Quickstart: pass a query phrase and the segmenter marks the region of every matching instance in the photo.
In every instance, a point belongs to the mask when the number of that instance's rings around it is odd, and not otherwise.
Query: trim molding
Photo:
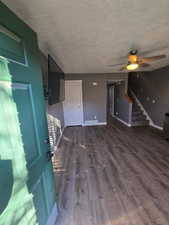
[[[151,124],[153,125],[149,125],[151,126],[162,131],[163,131],[163,127],[157,126],[159,125]]]
[[[129,127],[131,127],[131,124],[128,123],[122,120],[116,116],[114,115],[113,117],[125,125]]]
[[[57,216],[58,215],[58,211],[56,203],[55,204],[50,215],[46,224],[47,225],[55,225]]]
[[[60,143],[60,142],[62,138],[65,127],[66,126],[64,126],[61,131],[61,133],[56,144],[55,148],[53,149],[55,149],[54,152],[56,152]]]
[[[107,122],[99,122],[93,123],[95,122],[91,123],[84,123],[83,126],[96,126],[103,125],[107,125]],[[85,122],[86,122],[86,121],[85,120]]]
[[[149,115],[140,101],[136,96],[134,92],[130,89],[131,92],[138,105],[139,105],[143,112],[143,113],[149,121],[149,125],[157,129],[162,130],[163,130],[163,128],[155,124]]]
[[[2,25],[0,25],[0,32],[4,34],[15,41],[19,43],[21,42],[21,38],[11,31]]]

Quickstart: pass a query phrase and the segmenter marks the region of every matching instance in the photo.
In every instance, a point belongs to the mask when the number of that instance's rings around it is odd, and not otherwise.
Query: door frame
[[[81,96],[80,101],[82,113],[82,119],[81,124],[78,125],[81,126],[79,125],[84,126],[84,114],[83,99],[83,93],[82,82],[84,81],[80,80],[65,80],[65,88],[66,90],[66,85],[70,83],[79,84],[80,88]],[[68,126],[70,126],[66,124],[65,113],[65,103],[63,103],[64,115],[65,127]],[[66,94],[65,97],[66,99]]]
[[[111,92],[110,90],[111,94],[111,97],[110,95],[111,99],[112,101],[113,99],[113,102],[111,102],[111,115],[114,116],[115,112],[114,105],[114,98],[115,100],[114,91],[114,86],[113,84],[110,88]]]
[[[113,118],[115,114],[115,93],[114,88],[115,88],[113,84],[109,85],[107,83],[107,120],[108,122],[108,118],[112,116]]]
[[[46,225],[55,225],[56,223],[57,218],[58,214],[58,208],[56,202],[55,205],[54,205],[50,215],[49,216],[48,220],[47,221]]]

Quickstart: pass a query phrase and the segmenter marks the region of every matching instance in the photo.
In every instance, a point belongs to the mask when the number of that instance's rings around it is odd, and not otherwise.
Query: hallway
[[[59,225],[165,225],[169,224],[169,143],[164,140],[160,131],[146,127],[129,128],[116,121],[112,121],[113,125],[89,127],[70,127],[65,129],[62,141],[59,149],[55,157],[54,163],[59,206],[60,213],[56,224]]]

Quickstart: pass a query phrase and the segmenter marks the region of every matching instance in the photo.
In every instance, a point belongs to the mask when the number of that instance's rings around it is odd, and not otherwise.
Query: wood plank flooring
[[[147,127],[129,128],[121,124],[117,121],[112,121],[112,125],[92,127],[74,127],[66,128],[59,150],[55,156],[54,164],[58,194],[59,214],[56,225],[169,225],[169,142],[165,141],[160,132]]]

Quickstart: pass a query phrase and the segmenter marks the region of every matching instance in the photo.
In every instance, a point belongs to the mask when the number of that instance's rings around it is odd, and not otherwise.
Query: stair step
[[[143,113],[143,112],[140,108],[138,109],[132,109],[132,112],[138,112]]]
[[[132,121],[142,121],[146,120],[146,116],[142,114],[139,115],[133,116],[132,117]]]
[[[143,115],[143,112],[141,111],[133,111],[132,114],[132,116],[136,116]]]
[[[140,107],[136,105],[133,105],[133,109],[140,109]]]
[[[132,120],[131,125],[134,126],[148,126],[149,124],[149,122],[144,114],[142,109],[135,99],[132,95],[131,93],[130,93],[132,100],[133,98],[132,113]]]
[[[133,100],[133,106],[138,106],[139,108],[139,106],[135,100]]]
[[[148,126],[149,125],[149,121],[147,120],[143,121],[132,122],[131,125],[134,126]]]
[[[139,115],[139,114],[143,115],[143,111],[139,110],[135,111],[132,111],[132,115]]]

